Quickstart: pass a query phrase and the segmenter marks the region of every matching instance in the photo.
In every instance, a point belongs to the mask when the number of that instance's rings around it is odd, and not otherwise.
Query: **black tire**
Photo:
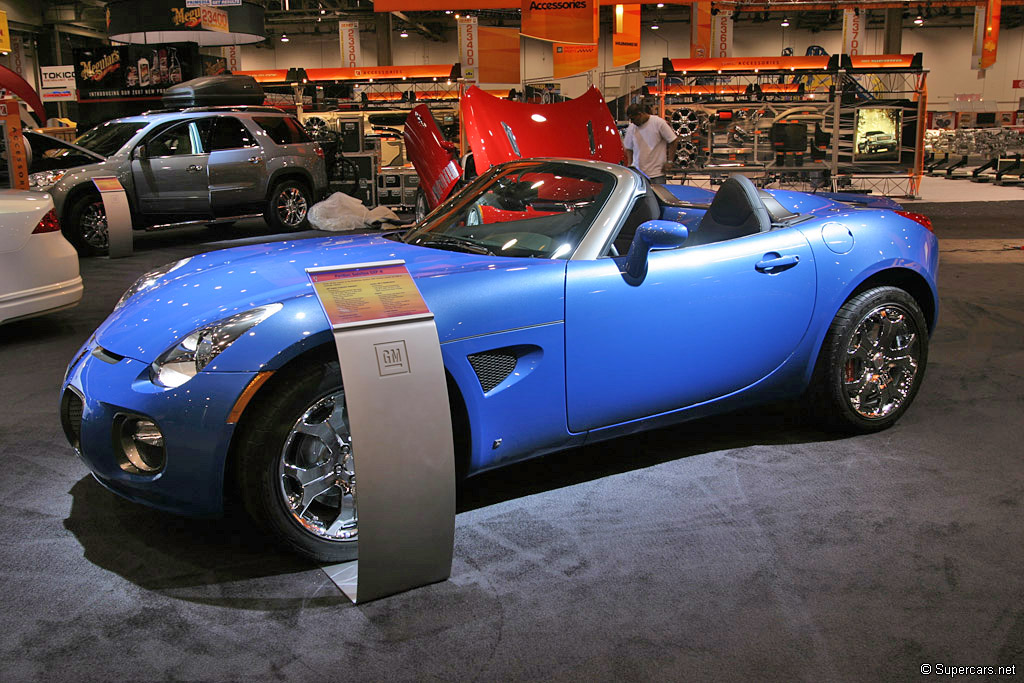
[[[880,431],[893,425],[911,404],[923,380],[928,356],[928,329],[923,313],[914,298],[898,287],[885,286],[870,289],[850,298],[837,312],[821,349],[807,398],[811,412],[827,426],[838,431],[866,433]]]
[[[105,210],[100,195],[94,192],[89,192],[78,197],[71,205],[65,215],[65,219],[62,223],[62,233],[81,255],[88,256],[106,255],[109,250],[109,240]]]
[[[269,195],[264,213],[264,218],[270,227],[284,232],[308,229],[308,212],[312,204],[310,191],[304,183],[294,180],[286,180],[277,184]]]
[[[417,224],[421,223],[429,212],[426,196],[422,189],[417,188],[414,209],[414,219]]]
[[[286,548],[317,561],[334,563],[355,559],[357,555],[354,497],[343,492],[355,483],[340,372],[338,362],[321,357],[280,373],[259,396],[242,419],[235,460],[235,479],[244,506],[255,522]],[[310,492],[298,479],[305,475],[314,477],[314,470],[332,477],[323,483],[308,482]],[[337,436],[341,441],[327,448],[314,432]],[[333,534],[331,521],[343,523]]]

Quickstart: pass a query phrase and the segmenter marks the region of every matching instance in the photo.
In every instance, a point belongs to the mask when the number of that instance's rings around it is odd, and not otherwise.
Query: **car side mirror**
[[[147,149],[145,144],[140,144],[134,148],[133,153],[133,158],[141,160],[147,158]]]
[[[625,263],[625,273],[632,284],[638,284],[646,276],[649,251],[659,249],[669,249],[681,246],[688,239],[688,229],[680,223],[674,221],[660,220],[651,220],[643,223],[638,227],[628,252]]]

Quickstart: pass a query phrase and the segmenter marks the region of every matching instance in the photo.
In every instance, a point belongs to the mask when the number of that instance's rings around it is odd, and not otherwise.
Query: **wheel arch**
[[[869,289],[884,286],[893,286],[904,290],[913,297],[924,314],[930,335],[934,331],[937,320],[937,301],[932,287],[921,274],[908,268],[895,267],[879,271],[868,277],[859,284],[851,291],[840,305],[845,304],[848,300]]]
[[[240,501],[237,471],[241,436],[245,431],[248,421],[255,412],[254,407],[271,396],[293,371],[304,365],[329,361],[338,357],[334,343],[326,343],[306,349],[292,357],[274,371],[274,375],[262,385],[248,403],[240,418],[232,435],[224,465],[223,488],[225,507],[234,506]],[[446,367],[445,372],[452,424],[455,456],[455,470],[457,479],[464,478],[469,471],[471,452],[470,427],[467,408],[460,386]]]
[[[315,184],[311,174],[307,170],[296,167],[291,168],[281,169],[274,172],[268,181],[265,197],[269,200],[274,189],[279,183],[292,180],[302,183],[309,191],[311,200],[315,202],[314,192]]]
[[[840,309],[852,298],[867,290],[877,287],[890,286],[897,287],[905,291],[915,300],[924,315],[930,337],[937,323],[937,299],[932,284],[919,272],[909,268],[893,265],[871,273],[850,289],[841,299],[837,298],[827,316],[827,322],[821,326],[820,332],[813,340],[809,350],[806,364],[800,372],[800,385],[804,391],[809,386],[827,337],[827,333],[832,321]]]

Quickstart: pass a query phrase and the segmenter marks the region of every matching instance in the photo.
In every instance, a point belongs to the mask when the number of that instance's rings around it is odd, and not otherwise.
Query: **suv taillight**
[[[894,212],[902,216],[910,219],[922,225],[930,231],[934,232],[934,231],[931,219],[925,215],[917,213],[899,210],[894,210]]]
[[[325,154],[323,150],[323,149],[318,146],[314,148],[316,153],[321,159],[325,159]]]
[[[39,234],[60,231],[60,227],[58,219],[54,209],[50,209],[39,221],[32,234]]]

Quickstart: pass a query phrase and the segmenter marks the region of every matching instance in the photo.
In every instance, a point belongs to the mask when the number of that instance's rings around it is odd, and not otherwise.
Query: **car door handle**
[[[261,160],[261,158],[257,156],[252,156],[254,157],[249,157],[247,161],[250,163],[254,164],[258,164]]]
[[[187,167],[187,171],[190,172],[199,172],[203,170],[203,165],[194,164]]]
[[[776,253],[769,253],[764,255],[763,259],[755,264],[755,269],[760,272],[771,274],[777,273],[792,267],[799,263],[799,255],[789,255],[781,256]]]

